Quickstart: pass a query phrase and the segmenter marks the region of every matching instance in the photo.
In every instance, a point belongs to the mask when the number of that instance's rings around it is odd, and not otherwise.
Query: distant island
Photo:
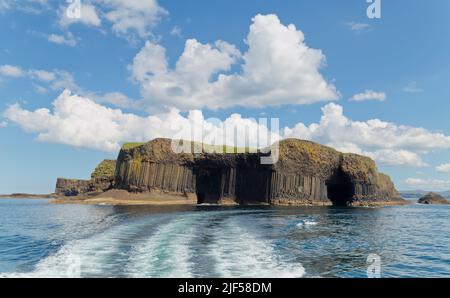
[[[279,160],[273,164],[261,164],[260,158],[271,154],[258,152],[254,153],[236,149],[234,153],[209,153],[211,148],[205,149],[207,145],[188,142],[192,147],[201,146],[199,153],[175,153],[172,149],[170,139],[156,139],[147,143],[131,143],[123,145],[117,160],[104,160],[93,172],[90,180],[83,180],[59,178],[56,184],[54,203],[115,204],[190,204],[247,205],[326,206],[337,205],[360,206],[379,206],[405,204],[388,175],[378,172],[375,162],[370,158],[354,154],[345,154],[328,147],[312,142],[294,139],[289,139],[278,142]]]
[[[54,194],[36,194],[18,193],[15,193],[11,194],[4,194],[0,195],[0,198],[16,198],[20,199],[25,198],[32,198],[49,199],[58,197]]]
[[[404,198],[411,199],[417,199],[422,197],[428,194],[429,192],[430,191],[420,190],[409,190],[407,191],[400,191],[400,195]],[[433,193],[436,193],[445,198],[450,199],[450,189],[449,191],[435,192]]]
[[[434,205],[446,205],[450,204],[449,200],[446,198],[437,193],[431,192],[430,192],[425,195],[426,196],[421,197],[418,201],[419,204]]]

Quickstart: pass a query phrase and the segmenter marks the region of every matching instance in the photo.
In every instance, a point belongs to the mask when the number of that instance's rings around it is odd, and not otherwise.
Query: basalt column
[[[196,170],[196,191],[198,203],[201,204],[207,203],[208,204],[218,204],[223,196],[223,170],[216,168],[204,168]]]
[[[236,199],[238,203],[243,204],[256,204],[265,203],[269,204],[270,202],[271,186],[272,172],[267,170],[262,169],[248,168],[241,168],[236,170]]]

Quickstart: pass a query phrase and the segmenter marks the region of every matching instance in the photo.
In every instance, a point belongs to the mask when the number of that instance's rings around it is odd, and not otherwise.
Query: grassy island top
[[[116,162],[115,160],[104,160],[96,167],[94,171],[91,175],[91,179],[104,178],[108,178],[113,177],[115,172]]]
[[[141,142],[130,142],[128,143],[123,144],[122,149],[123,150],[127,150],[135,148],[143,145],[147,143]]]
[[[225,145],[211,145],[206,143],[196,142],[181,140],[179,144],[185,146],[190,144],[193,146],[194,152],[213,153],[256,153],[257,149],[253,148],[237,147]],[[123,144],[121,150],[129,150],[148,144],[143,142],[131,142]],[[151,142],[161,140],[165,140],[163,139],[156,139]]]

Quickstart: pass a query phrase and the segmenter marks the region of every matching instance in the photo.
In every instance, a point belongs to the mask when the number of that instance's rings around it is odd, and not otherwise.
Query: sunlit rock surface
[[[375,162],[367,157],[351,154],[343,154],[331,148],[307,141],[292,139],[279,142],[279,160],[275,164],[265,165],[261,164],[261,157],[269,154],[257,153],[230,153],[226,154],[206,153],[206,150],[194,151],[203,153],[175,153],[171,146],[172,141],[168,139],[156,139],[148,143],[124,146],[119,154],[116,167],[114,187],[134,192],[166,191],[177,195],[195,194],[199,203],[209,203],[218,204],[231,201],[241,204],[304,205],[365,205],[399,203],[403,202],[389,177],[378,172]],[[202,146],[195,143],[191,146]]]

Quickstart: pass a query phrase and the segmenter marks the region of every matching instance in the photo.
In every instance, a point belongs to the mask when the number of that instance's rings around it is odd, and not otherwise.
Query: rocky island
[[[248,150],[240,151],[236,149],[234,153],[211,153],[202,144],[190,143],[192,147],[201,146],[200,150],[192,151],[201,153],[175,153],[172,149],[170,139],[156,139],[147,143],[132,143],[124,145],[119,154],[117,161],[104,161],[96,169],[89,180],[58,179],[56,187],[57,203],[128,204],[211,204],[227,205],[231,204],[250,205],[254,204],[303,206],[307,205],[324,206],[337,205],[360,206],[375,206],[405,204],[389,177],[378,172],[375,162],[370,158],[354,154],[345,154],[328,147],[312,142],[294,139],[289,139],[279,142],[279,160],[273,164],[261,164],[260,158],[271,154],[258,152],[252,153]]]
[[[55,195],[60,196],[70,197],[89,194],[93,195],[101,193],[106,191],[114,187],[114,176],[116,164],[116,160],[104,160],[97,166],[92,174],[90,180],[73,179],[58,178],[56,184]]]
[[[443,205],[450,204],[449,200],[445,198],[439,194],[434,192],[430,192],[418,200],[419,205],[420,204],[435,205]]]

